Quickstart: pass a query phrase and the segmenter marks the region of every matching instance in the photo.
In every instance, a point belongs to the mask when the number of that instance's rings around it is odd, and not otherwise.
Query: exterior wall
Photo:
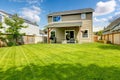
[[[34,35],[39,36],[40,34],[39,27],[37,26],[26,23],[24,23],[25,26],[29,26],[26,28],[22,28],[20,32],[23,33],[25,33],[27,35]]]
[[[86,19],[81,19],[81,12],[80,14],[68,15],[62,15],[62,19],[61,22],[71,22],[69,21],[73,22],[77,22],[75,21],[79,22],[77,21],[82,22],[82,24],[80,28],[77,28],[77,30],[75,30],[76,34],[75,32],[76,36],[76,41],[77,39],[78,43],[94,42],[94,41],[93,37],[94,39],[93,32],[93,24],[92,20],[93,22],[92,17],[92,13],[86,13]],[[65,39],[65,35],[64,37],[65,33],[65,30],[74,30],[74,28],[73,27],[69,28],[71,27],[65,29],[64,27],[64,29],[62,28],[54,28],[52,29],[56,31],[56,34],[57,42],[61,42],[61,40]],[[85,30],[88,30],[88,38],[83,38],[82,36],[82,32],[80,32]],[[55,22],[52,22],[52,16],[48,16],[48,24],[53,23]]]
[[[76,14],[72,15],[63,15],[62,17],[62,21],[74,21],[83,20],[81,18],[81,14]],[[86,13],[86,19],[84,20],[92,20],[92,13]],[[48,19],[48,23],[52,23],[52,16],[49,16]]]
[[[52,21],[52,16],[48,16],[48,23],[51,23]]]
[[[74,30],[75,32],[75,40],[78,40],[77,36],[78,36],[79,31],[79,27],[69,27],[65,28],[53,28],[52,31],[53,29],[56,33],[57,44],[58,43],[62,43],[63,40],[65,40],[65,31],[68,30]]]
[[[82,24],[81,29],[82,30],[80,31],[88,30],[88,35],[89,33],[88,38],[82,38],[82,32],[81,32],[80,33],[79,37],[80,37],[79,41],[80,43],[89,42],[93,42],[93,36],[94,38],[93,33],[92,29],[93,31],[92,26],[93,28],[92,24],[92,20],[82,20]]]

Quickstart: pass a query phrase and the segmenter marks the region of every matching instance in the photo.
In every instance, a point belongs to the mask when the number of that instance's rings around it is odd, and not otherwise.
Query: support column
[[[47,40],[49,45],[50,41],[50,31],[53,29],[51,28],[52,29],[48,28],[48,37]]]
[[[48,39],[47,37],[48,43],[50,43],[50,31],[48,27]]]
[[[82,42],[80,41],[81,39],[81,27],[79,25],[79,35],[77,35],[79,40],[78,43]]]

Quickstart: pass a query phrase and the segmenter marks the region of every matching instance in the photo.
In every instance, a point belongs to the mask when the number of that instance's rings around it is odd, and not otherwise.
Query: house
[[[112,22],[104,29],[102,39],[110,42],[114,44],[120,44],[120,17],[118,18]]]
[[[47,18],[48,16],[48,24],[45,26],[48,30],[48,43],[50,43],[50,41],[58,43],[76,43],[74,42],[80,43],[84,43],[93,42],[93,14],[94,10],[90,8],[84,8],[86,9],[73,10],[60,12],[56,12],[49,14],[48,14]]]
[[[25,33],[25,36],[23,36],[23,40],[24,44],[30,44],[37,43],[43,41],[41,39],[39,27],[38,25],[28,20],[24,19],[25,22],[24,25],[29,27],[21,29],[20,33],[21,31],[21,33]],[[5,12],[6,11],[1,11],[0,9],[0,22],[2,22],[4,27],[6,27],[4,29],[0,30],[1,31],[4,33],[5,33],[5,31],[8,27],[4,22],[4,20],[5,16],[11,18],[12,16],[12,15]]]

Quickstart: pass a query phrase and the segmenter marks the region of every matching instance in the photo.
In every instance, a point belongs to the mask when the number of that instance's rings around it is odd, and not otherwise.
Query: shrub
[[[110,44],[111,44],[111,41],[103,40],[98,40],[97,42],[101,43]]]

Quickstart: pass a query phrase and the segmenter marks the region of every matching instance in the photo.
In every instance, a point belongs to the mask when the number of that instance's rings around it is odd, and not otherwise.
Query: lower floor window
[[[55,31],[51,31],[51,35],[50,38],[51,40],[55,39],[55,35],[56,37],[55,33],[56,35]]]
[[[82,37],[84,38],[88,38],[88,30],[84,30],[82,33]]]

